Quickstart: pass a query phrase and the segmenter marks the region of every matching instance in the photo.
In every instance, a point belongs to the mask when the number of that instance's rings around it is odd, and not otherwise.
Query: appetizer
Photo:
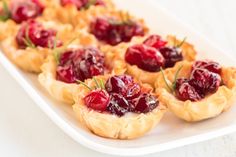
[[[200,121],[206,119],[215,117],[230,108],[231,104],[232,106],[235,101],[236,91],[236,68],[223,67],[218,63],[213,61],[207,60],[199,60],[194,62],[181,62],[177,64],[174,68],[163,71],[163,75],[158,77],[155,84],[157,94],[159,95],[159,100],[165,104],[174,114],[180,118],[190,122],[195,121]]]
[[[142,136],[149,131],[158,124],[166,110],[162,104],[152,92],[150,86],[146,86],[135,81],[131,76],[127,75],[116,75],[110,76],[104,75],[106,76],[98,77],[85,81],[85,84],[81,84],[81,90],[73,95],[76,103],[72,106],[81,123],[85,125],[89,130],[97,135],[104,137],[116,139],[131,139],[136,138]]]
[[[155,79],[160,73],[160,68],[166,69],[171,68],[178,62],[184,60],[192,61],[195,59],[196,53],[192,45],[191,45],[184,40],[182,41],[177,40],[174,36],[168,36],[166,40],[162,39],[160,35],[150,35],[147,37],[142,37],[134,38],[130,43],[126,44],[124,43],[114,47],[108,46],[103,46],[102,48],[105,53],[109,56],[114,59],[122,59],[127,65],[127,73],[131,75],[144,83],[149,83],[154,87]]]

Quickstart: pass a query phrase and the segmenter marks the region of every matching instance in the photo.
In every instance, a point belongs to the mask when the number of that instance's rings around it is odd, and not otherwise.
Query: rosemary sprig
[[[170,86],[168,83],[163,70],[161,67],[161,72],[165,83],[167,87],[171,92],[172,93],[174,93],[176,88],[176,83],[180,72],[183,67],[183,65],[181,65],[177,70],[175,74],[174,80],[172,84]]]
[[[128,25],[132,25],[133,23],[134,22],[130,19],[132,19],[129,13],[128,12],[122,13],[124,12],[119,12],[120,15],[119,15],[121,19],[120,21],[112,20],[109,21],[110,24],[115,25],[124,25],[124,24]]]
[[[26,30],[25,34],[25,38],[23,40],[25,44],[27,47],[36,48],[36,47],[32,41],[31,40],[29,36],[29,27],[27,27]]]
[[[95,83],[95,87],[93,88],[90,87],[85,83],[83,81],[77,80],[75,81],[78,82],[80,84],[81,84],[87,88],[91,91],[95,89],[105,89],[105,87],[103,81],[100,79],[99,78],[100,83],[100,85],[98,81],[94,76],[93,78],[92,78]]]
[[[3,1],[3,13],[1,14],[4,14],[0,16],[0,21],[4,21],[8,20],[11,16],[11,15],[7,2],[4,0]]]
[[[179,73],[183,67],[183,65],[181,65],[178,69],[175,75],[174,81],[172,85],[172,89],[176,90],[174,89],[176,89],[176,85],[177,79],[179,75]]]
[[[69,45],[75,40],[79,37],[76,37],[72,39],[62,46],[63,47],[57,48],[58,35],[56,35],[56,37],[54,41],[53,48],[53,54],[55,59],[58,65],[59,63],[60,65],[60,56],[62,52],[66,50]]]
[[[96,4],[96,0],[89,0],[86,4],[82,9],[85,9],[86,10],[91,6]]]
[[[82,81],[78,80],[75,81],[78,82],[78,83],[83,85],[91,91],[94,90],[92,88],[87,85],[87,84]]]
[[[176,42],[175,45],[174,43],[175,47],[179,48],[186,42],[187,38],[188,37],[184,37],[184,38],[180,43],[176,45]]]
[[[53,54],[57,64],[59,64],[60,60],[59,62],[60,56],[61,55],[57,52],[56,47],[57,49],[58,34],[57,32],[53,45]],[[49,46],[50,48],[50,45]]]
[[[101,88],[99,84],[98,83],[97,79],[94,77],[93,78],[93,82],[94,80],[96,87],[95,85],[95,89]]]
[[[105,89],[105,87],[104,83],[102,79],[100,79],[100,85],[102,89]]]
[[[161,67],[160,71],[161,69],[161,73],[162,75],[167,88],[173,93],[174,92],[173,89],[168,83],[163,70]]]

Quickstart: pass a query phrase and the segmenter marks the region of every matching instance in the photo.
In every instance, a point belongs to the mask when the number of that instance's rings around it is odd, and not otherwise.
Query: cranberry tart
[[[91,34],[99,41],[100,45],[110,45],[112,46],[117,45],[124,42],[124,43],[128,43],[134,37],[140,36],[144,36],[148,31],[148,29],[145,25],[144,21],[142,19],[138,19],[128,13],[123,11],[111,10],[107,11],[106,13],[102,11],[98,12],[95,11],[90,13],[78,14],[79,15],[77,19],[80,21],[76,23],[80,23],[75,27],[78,29],[84,28],[85,29]]]
[[[46,61],[41,68],[43,72],[39,76],[39,81],[47,90],[53,97],[68,104],[72,104],[74,102],[72,96],[75,91],[80,91],[79,84],[88,79],[90,79],[95,76],[107,74],[107,73],[114,74],[122,74],[126,71],[125,64],[118,60],[112,61],[105,57],[102,51],[99,50],[99,48],[96,48],[96,44],[93,44],[92,38],[89,43],[88,40],[86,45],[84,41],[80,41],[80,45],[76,44],[70,44],[67,48],[62,50],[63,51],[57,52],[57,56],[49,56]],[[83,38],[78,38],[81,40]]]
[[[149,131],[158,124],[166,110],[166,108],[160,103],[155,95],[151,92],[152,88],[148,85],[140,84],[135,81],[131,76],[127,75],[105,75],[105,76],[93,78],[85,81],[85,84],[81,85],[81,90],[73,95],[76,103],[73,105],[73,109],[81,123],[85,125],[90,131],[99,136],[116,139],[133,139],[142,136]]]
[[[192,63],[186,61],[176,64],[174,68],[163,71],[162,75],[157,78],[155,85],[159,100],[165,104],[174,114],[180,118],[190,122],[195,121],[200,121],[206,119],[215,117],[230,108],[235,100],[236,92],[236,68],[223,67],[218,63],[213,61],[207,60],[200,60]]]
[[[80,25],[84,23],[83,20],[85,15],[91,14],[91,16],[95,16],[96,14],[101,13],[106,14],[109,10],[113,10],[114,6],[111,0],[61,0],[57,1],[54,1],[54,4],[47,7],[43,13],[43,15],[46,19],[58,21],[64,23],[69,23],[73,25],[74,26]]]
[[[122,43],[117,46],[113,47],[107,45],[102,47],[103,51],[106,52],[106,55],[114,59],[121,58],[127,65],[127,73],[131,75],[137,79],[145,83],[149,83],[154,87],[155,79],[160,73],[160,68],[166,69],[171,68],[178,62],[183,60],[192,61],[196,58],[196,53],[193,46],[184,40],[181,41],[176,39],[174,36],[167,36],[166,40],[162,39],[159,35],[150,35],[146,37],[137,37],[133,39],[130,43]]]
[[[11,61],[24,70],[29,72],[33,72],[37,73],[41,71],[40,68],[42,64],[48,55],[48,54],[52,53],[52,49],[55,47],[59,47],[65,42],[71,38],[72,26],[68,24],[63,25],[55,22],[51,21],[46,22],[41,20],[29,20],[22,23],[14,35],[8,37],[1,42],[1,47],[6,55]]]
[[[9,36],[11,36],[16,33],[17,29],[17,25],[21,23],[30,19],[33,19],[40,16],[42,13],[44,9],[44,5],[38,0],[28,0],[22,1],[24,0],[12,1],[1,1],[0,4],[0,41],[8,37]]]

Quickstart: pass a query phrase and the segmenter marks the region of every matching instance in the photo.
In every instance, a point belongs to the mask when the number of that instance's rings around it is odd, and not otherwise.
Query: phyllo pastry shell
[[[11,36],[15,35],[17,31],[19,26],[12,20],[8,19],[10,20],[8,20],[4,22],[1,21],[0,24],[0,42],[10,36]]]
[[[235,101],[236,95],[236,69],[234,68],[222,67],[221,74],[221,78],[224,85],[220,85],[218,89],[214,93],[210,93],[200,100],[196,101],[192,101],[188,100],[184,101],[179,100],[173,93],[171,93],[167,87],[163,76],[159,76],[156,80],[155,86],[156,88],[156,92],[159,96],[158,97],[161,102],[167,105],[171,112],[172,112],[178,117],[186,121],[192,122],[196,121],[200,121],[205,119],[212,118],[217,116],[231,107]],[[165,70],[164,73],[167,83],[173,83],[175,78],[175,74],[182,65],[182,68],[179,73],[178,77],[189,78],[192,68],[193,63],[184,61],[186,62],[181,62],[176,64],[174,68]]]
[[[42,72],[39,76],[38,79],[41,84],[50,94],[52,96],[56,99],[63,102],[68,104],[72,104],[74,103],[73,96],[72,96],[74,92],[76,92],[80,91],[79,84],[79,82],[74,83],[70,83],[62,81],[57,79],[57,68],[58,64],[57,61],[53,55],[50,55],[42,66],[41,68]],[[111,60],[105,56],[104,60],[105,62],[105,69],[104,73],[107,74],[107,73],[112,74],[121,74],[125,73],[126,70],[126,66],[123,62],[119,60],[115,60],[115,61]],[[100,49],[96,48],[96,44],[93,44],[92,39],[89,45],[88,39],[86,39],[88,43],[84,44],[86,43],[84,41],[78,42],[81,44],[73,44],[69,45],[68,50],[72,49],[78,49],[95,48],[98,50]],[[82,40],[82,37],[78,39]]]
[[[16,38],[18,30],[19,31],[19,27],[16,32],[15,30],[13,34],[4,39],[1,43],[1,47],[6,56],[15,64],[20,68],[28,72],[38,73],[42,70],[40,68],[43,63],[47,57],[48,55],[52,53],[52,48],[42,47],[38,46],[34,47],[27,46],[26,48],[21,48],[18,44]],[[36,20],[45,27],[45,29],[52,29],[56,31],[57,33],[57,40],[63,42],[61,43],[65,43],[71,38],[76,36],[74,32],[73,34],[73,29],[71,25],[67,24],[62,24],[51,21],[45,22],[46,21]]]
[[[60,2],[57,2],[55,1],[48,6],[50,7],[45,8],[45,9],[42,16],[46,20],[50,20],[59,21],[59,22],[72,24],[74,27],[79,26],[84,26],[84,21],[80,19],[84,19],[86,14],[87,17],[88,15],[92,16],[96,16],[96,14],[105,14],[110,10],[114,10],[114,5],[111,0],[102,0],[104,1],[104,5],[92,5],[87,8],[76,9],[78,8],[76,6],[72,4],[68,4],[64,6],[62,6]]]
[[[86,106],[85,103],[84,98],[88,95],[90,91],[82,85],[81,90],[74,94],[74,98],[76,103],[73,105],[73,109],[80,122],[84,125],[93,133],[99,136],[107,138],[118,139],[133,139],[142,136],[155,127],[159,122],[165,113],[166,109],[161,103],[155,108],[151,111],[147,113],[135,113],[129,112],[122,116],[121,117],[107,112],[102,112],[94,110]],[[91,87],[95,85],[93,80],[86,80],[86,84]],[[98,80],[101,79],[105,82],[110,76],[105,76],[101,77],[97,77]],[[150,86],[142,85],[143,88],[150,88]]]

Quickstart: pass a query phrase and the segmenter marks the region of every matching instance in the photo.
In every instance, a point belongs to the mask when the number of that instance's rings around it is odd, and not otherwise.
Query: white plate
[[[77,142],[85,146],[97,151],[110,154],[127,156],[142,155],[161,151],[189,144],[209,139],[236,131],[236,121],[235,116],[236,110],[235,106],[229,111],[214,119],[212,119],[202,122],[191,124],[182,121],[178,119],[170,113],[166,114],[160,124],[152,131],[140,139],[126,141],[105,139],[94,135],[81,126],[76,119],[70,106],[58,102],[52,99],[44,89],[40,85],[37,80],[37,77],[31,74],[24,73],[9,62],[7,58],[0,52],[0,62],[18,82],[32,98],[35,102],[59,127]],[[162,35],[171,34],[175,34],[182,38],[186,36],[189,42],[193,43],[197,48],[199,58],[208,58],[216,60],[225,65],[235,65],[235,61],[233,61],[208,41],[204,38],[188,28],[179,21],[169,15],[166,11],[159,7],[146,1],[140,0],[116,0],[116,2],[119,7],[127,9],[136,16],[143,17],[151,28],[152,31]]]

